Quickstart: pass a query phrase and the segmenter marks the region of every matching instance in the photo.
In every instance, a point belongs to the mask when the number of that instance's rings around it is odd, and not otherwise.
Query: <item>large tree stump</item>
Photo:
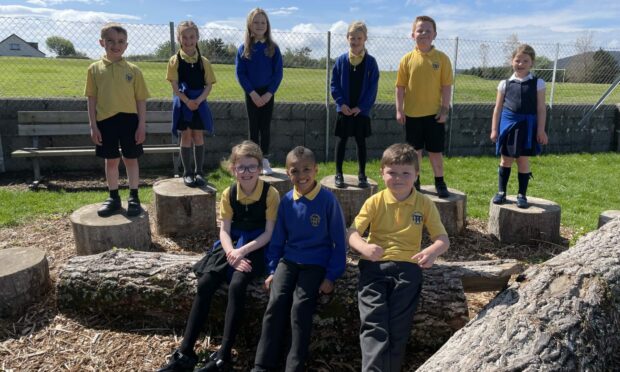
[[[293,188],[292,184],[287,174],[285,169],[281,168],[272,168],[274,174],[270,175],[261,175],[260,177],[262,180],[267,182],[274,186],[279,193],[281,197]]]
[[[620,210],[609,210],[602,212],[599,216],[598,224],[598,228],[602,227],[605,224],[615,218],[616,218],[620,217]]]
[[[137,252],[115,250],[96,255],[71,258],[61,271],[58,282],[58,305],[60,309],[89,313],[102,313],[122,319],[135,318],[158,325],[165,324],[183,326],[192,304],[196,282],[191,266],[200,256]],[[491,284],[486,288],[501,289],[511,275],[522,270],[515,261],[503,260],[489,265],[483,262],[443,264],[424,271],[424,283],[421,303],[414,319],[415,325],[412,334],[412,348],[437,348],[468,321],[468,311],[463,286],[466,281],[468,288],[482,289],[476,282],[486,277]],[[337,283],[335,293],[330,300],[320,306],[316,326],[321,338],[313,341],[314,347],[328,353],[337,353],[347,349],[357,354],[359,322],[356,293],[358,272],[356,259],[350,258],[345,274]],[[242,337],[252,343],[260,332],[262,316],[269,297],[258,281],[250,285],[248,292],[247,313],[255,315],[247,318]],[[225,310],[225,292],[221,291],[212,304],[210,327],[220,334]]]
[[[16,248],[0,249],[0,317],[16,316],[20,316],[28,305],[38,300],[50,287],[50,280],[48,262],[44,251],[34,248]]]
[[[501,243],[526,243],[532,240],[538,240],[556,242],[560,240],[560,229],[561,209],[559,205],[551,201],[539,198],[532,197],[528,197],[529,208],[521,209],[516,206],[516,196],[508,196],[506,203],[500,205],[494,204],[491,200],[489,209],[488,232],[498,238]]]
[[[123,202],[123,212],[107,217],[99,217],[96,210],[101,206],[98,204],[94,204],[83,206],[71,214],[70,219],[72,226],[77,255],[87,255],[94,254],[109,250],[115,247],[122,248],[128,248],[147,251],[150,250],[151,238],[148,211],[144,208],[140,215],[133,217],[128,217],[126,214],[127,203]]]
[[[458,332],[417,371],[541,371],[596,371],[617,370],[620,364],[620,220],[615,220],[581,238],[574,247],[540,265],[533,266],[520,275],[519,279],[490,303],[465,327]]]
[[[182,178],[173,178],[159,181],[153,185],[155,217],[155,230],[159,235],[170,236],[183,236],[198,232],[216,231],[216,190],[209,185],[200,188],[196,187],[189,187],[184,185]]]
[[[345,174],[344,179],[346,187],[344,188],[337,188],[335,185],[335,175],[330,175],[325,177],[320,181],[321,185],[331,191],[335,195],[341,206],[344,215],[346,226],[349,226],[357,215],[365,201],[372,195],[377,192],[378,188],[376,181],[368,178],[368,182],[371,186],[367,188],[361,188],[357,187],[358,181],[358,177],[356,176]]]
[[[449,188],[450,196],[447,198],[440,198],[438,197],[434,186],[428,185],[423,185],[421,188],[421,192],[430,198],[435,204],[439,212],[442,223],[449,235],[458,235],[465,231],[467,212],[466,214],[467,199],[465,193],[455,189]]]

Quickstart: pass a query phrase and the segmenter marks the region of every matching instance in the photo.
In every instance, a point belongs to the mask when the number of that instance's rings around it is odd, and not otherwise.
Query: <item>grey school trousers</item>
[[[413,318],[420,296],[422,284],[422,270],[417,264],[398,261],[387,261],[373,262],[366,260],[359,260],[359,266],[358,303],[360,315],[360,343],[362,354],[362,372],[400,372],[403,361],[405,350],[413,323]]]

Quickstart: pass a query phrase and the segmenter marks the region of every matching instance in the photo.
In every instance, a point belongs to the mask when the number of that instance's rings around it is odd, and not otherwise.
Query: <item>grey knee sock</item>
[[[195,169],[195,173],[198,174],[203,174],[204,154],[204,145],[195,145],[194,148]]]
[[[191,175],[191,171],[189,171],[191,164],[191,147],[182,147],[180,148],[181,156],[181,161],[184,169],[183,176]]]

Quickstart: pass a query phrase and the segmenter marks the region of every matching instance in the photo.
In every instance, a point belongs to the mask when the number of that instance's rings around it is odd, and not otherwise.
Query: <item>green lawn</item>
[[[562,224],[581,233],[596,229],[598,216],[603,210],[620,209],[620,194],[617,190],[620,180],[620,154],[616,153],[594,154],[547,155],[531,159],[531,163],[534,179],[530,181],[529,195],[554,201],[562,207]],[[86,204],[101,202],[107,195],[102,191],[82,192],[17,191],[7,188],[0,188],[0,226],[9,226],[29,222],[34,218],[68,213]],[[445,159],[445,169],[446,179],[449,186],[465,192],[467,196],[467,215],[471,218],[487,219],[489,202],[496,191],[498,159],[493,157],[454,157]],[[232,177],[220,169],[209,172],[209,181],[220,192],[232,182]],[[368,164],[368,175],[379,183],[381,189],[384,188],[379,173],[379,164],[376,160]],[[421,179],[423,184],[432,184],[432,176],[428,159],[422,163]],[[318,179],[333,174],[335,170],[334,163],[320,164]],[[152,196],[152,191],[149,187],[141,188],[141,198],[144,203],[150,203]],[[509,183],[509,194],[515,194],[517,186],[515,167]],[[357,164],[353,162],[345,162],[345,173],[357,174]],[[125,199],[128,193],[124,189],[121,194]]]
[[[82,97],[87,67],[93,61],[70,59],[0,57],[3,72],[0,76],[0,98],[27,97]],[[325,70],[293,68],[287,68],[284,72],[284,78],[277,95],[278,101],[324,102],[326,93],[326,75]],[[483,79],[467,75],[457,75],[455,89],[455,103],[494,103],[497,81]],[[561,83],[556,85],[555,104],[595,103],[609,85],[603,84],[581,84]],[[209,100],[243,100],[243,94],[234,77],[234,65],[213,65],[217,81]],[[171,96],[170,84],[165,80],[166,62],[137,62],[142,70],[153,98],[167,98]],[[392,103],[394,99],[394,84],[396,77],[396,72],[382,72],[379,87],[378,102]],[[617,89],[607,102],[620,102],[620,93]],[[552,89],[547,88],[547,97]]]

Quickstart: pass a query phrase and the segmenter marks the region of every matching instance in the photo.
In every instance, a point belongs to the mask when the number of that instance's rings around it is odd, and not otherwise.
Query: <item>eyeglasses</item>
[[[256,173],[258,170],[258,165],[252,165],[248,166],[237,166],[234,168],[236,172],[242,174],[247,172],[252,173]]]

